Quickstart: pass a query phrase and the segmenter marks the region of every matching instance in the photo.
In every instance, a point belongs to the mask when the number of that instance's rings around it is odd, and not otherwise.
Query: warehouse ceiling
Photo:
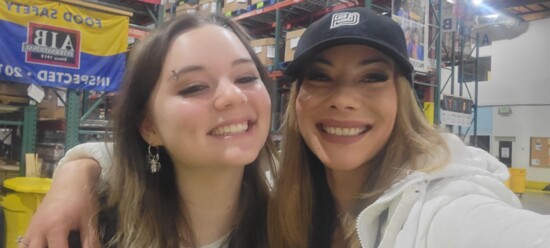
[[[97,4],[109,7],[116,8],[134,13],[130,19],[130,23],[136,25],[143,26],[148,25],[154,23],[153,17],[157,11],[158,6],[156,5],[136,0],[81,0],[83,1]]]
[[[485,4],[493,8],[511,16],[515,16],[524,21],[532,21],[546,18],[550,17],[550,0],[486,0]]]
[[[533,21],[550,17],[550,0],[482,0],[482,2],[479,6],[480,14],[494,14],[497,12],[510,16],[522,21]],[[84,0],[86,1],[133,12],[134,16],[131,17],[130,22],[132,24],[142,26],[153,23],[156,16],[158,6],[153,4],[147,3],[143,1],[133,0]],[[391,0],[372,0],[373,4],[380,6],[384,6],[389,8],[391,4]],[[452,2],[459,1],[470,2],[473,0],[446,0]],[[341,1],[339,2],[355,2],[364,3],[364,0],[354,1]],[[304,2],[320,2],[317,0],[307,0]],[[196,2],[198,0],[192,0]]]

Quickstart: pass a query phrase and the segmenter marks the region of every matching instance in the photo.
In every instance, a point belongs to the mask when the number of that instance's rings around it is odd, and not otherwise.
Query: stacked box
[[[179,15],[193,13],[197,11],[197,5],[192,5],[185,3],[186,4],[179,5],[176,9],[176,13],[177,17]]]
[[[224,0],[224,6],[222,10],[222,14],[226,15],[229,11],[230,12],[241,9],[247,9],[248,5],[248,0]]]
[[[285,53],[284,60],[285,61],[292,61],[294,56],[295,50],[296,47],[300,38],[306,29],[297,29],[299,30],[290,31],[286,33]]]
[[[14,161],[2,160],[0,160],[0,184],[4,184],[2,183],[7,179],[17,177],[19,176],[19,163]]]
[[[252,40],[251,43],[250,43],[255,52],[264,66],[269,66],[274,64],[275,52],[276,52],[275,45],[275,39],[273,38],[264,38],[262,39]]]
[[[263,0],[251,0],[250,5],[253,5],[260,2],[263,2]]]
[[[65,107],[62,102],[58,101],[57,95],[51,90],[47,90],[45,95],[42,101],[38,105],[39,114],[38,112],[39,119],[65,119]],[[61,95],[63,95],[66,93],[62,92]]]
[[[26,97],[27,95],[27,89],[29,86],[28,84],[16,83],[8,83],[0,82],[0,95],[18,96],[22,96]]]
[[[201,0],[199,4],[199,10],[204,12],[215,13],[217,12],[218,6],[219,4],[217,0]]]

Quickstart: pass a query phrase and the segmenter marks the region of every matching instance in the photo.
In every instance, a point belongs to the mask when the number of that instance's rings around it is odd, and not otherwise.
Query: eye
[[[329,81],[331,80],[329,76],[326,73],[313,71],[312,72],[308,72],[306,75],[306,79],[310,81],[321,81],[321,82],[325,81]]]
[[[243,76],[245,77],[241,77],[236,80],[236,83],[241,84],[253,83],[254,82],[259,79],[257,76]]]
[[[363,79],[363,81],[369,83],[384,82],[388,80],[389,76],[385,73],[368,73]]]
[[[189,96],[204,90],[209,88],[210,87],[206,84],[195,84],[188,86],[178,92],[179,95],[185,96]]]

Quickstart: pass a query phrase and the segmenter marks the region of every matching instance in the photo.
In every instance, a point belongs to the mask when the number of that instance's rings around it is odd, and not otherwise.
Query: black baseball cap
[[[389,17],[379,15],[373,11],[363,7],[356,7],[334,11],[324,16],[310,25],[303,34],[300,39],[295,50],[294,59],[286,69],[284,73],[294,79],[298,78],[303,72],[304,66],[306,66],[316,54],[324,50],[338,45],[355,44],[363,44],[378,50],[391,58],[395,61],[397,67],[410,82],[412,82],[412,75],[414,68],[410,62],[405,37],[403,31],[400,26]]]

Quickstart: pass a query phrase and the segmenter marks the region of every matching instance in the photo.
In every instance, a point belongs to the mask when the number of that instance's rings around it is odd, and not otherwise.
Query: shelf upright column
[[[279,112],[278,108],[280,99],[278,83],[277,79],[273,79],[271,94],[272,106],[271,111],[272,109],[271,120],[271,129],[273,132],[278,130],[279,124]],[[278,7],[276,10],[275,31],[275,46],[274,71],[279,70],[280,56],[279,52],[281,35],[281,11]]]
[[[480,44],[479,37],[479,32],[477,32],[476,35],[476,49],[475,70],[475,90],[474,111],[474,128],[473,132],[474,140],[474,146],[478,147],[477,138],[477,133],[478,113],[478,87],[479,79],[478,75],[479,71],[479,48]]]
[[[30,105],[25,107],[24,108],[24,115],[22,145],[22,149],[20,157],[20,168],[19,172],[20,176],[24,176],[26,171],[26,167],[25,154],[28,153],[35,153],[36,139],[37,115],[37,105]]]
[[[465,44],[467,37],[464,33],[464,27],[463,22],[461,18],[459,18],[459,28],[460,50],[460,62],[458,70],[459,70],[458,76],[459,90],[459,96],[462,97],[463,95],[463,89],[465,84],[464,71],[464,60],[468,58],[464,56]],[[462,126],[458,126],[458,136],[462,138]]]
[[[451,41],[452,41],[451,48],[451,86],[450,91],[451,95],[454,95],[455,81],[455,35],[456,31],[453,31],[451,35],[452,36]]]
[[[66,114],[66,132],[65,151],[79,144],[78,136],[78,132],[80,121],[80,98],[77,92],[77,90],[73,89],[68,89],[67,94],[67,99],[65,108]]]
[[[156,25],[157,27],[161,25],[164,21],[165,11],[165,7],[164,3],[162,3],[158,5],[158,9]]]
[[[436,55],[435,53],[436,59],[435,63],[436,71],[436,76],[434,100],[434,126],[438,126],[441,124],[440,115],[440,101],[441,81],[442,77],[441,62],[441,53],[442,41],[441,36],[442,24],[441,20],[442,16],[442,0],[438,0],[438,10],[436,14],[437,27],[436,32]]]
[[[217,4],[216,5],[216,13],[222,14],[222,10],[221,5],[223,4],[223,0],[216,0]]]
[[[82,95],[83,95],[82,99],[81,112],[85,114],[88,108],[89,98],[89,91],[87,90],[83,90]]]
[[[372,0],[365,0],[365,8],[370,9],[372,9]]]

